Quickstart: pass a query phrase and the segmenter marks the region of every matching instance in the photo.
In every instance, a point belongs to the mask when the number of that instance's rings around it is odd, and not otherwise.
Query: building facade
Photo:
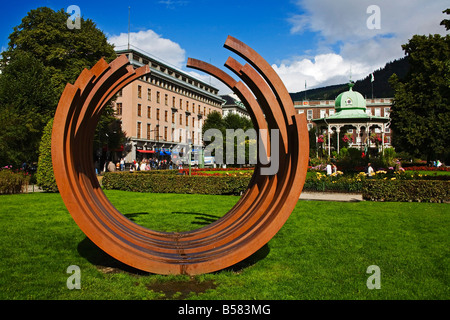
[[[171,155],[172,148],[179,144],[192,144],[194,149],[198,149],[203,145],[202,134],[202,126],[207,115],[213,111],[222,112],[223,99],[218,96],[218,89],[184,72],[135,50],[127,50],[117,51],[117,55],[126,55],[134,68],[149,65],[151,72],[125,87],[119,92],[113,106],[117,116],[121,121],[122,129],[130,140],[121,152],[127,163],[145,158],[159,158]]]
[[[225,95],[221,95],[221,98],[225,100],[225,102],[222,106],[223,116],[224,117],[228,114],[236,114],[242,117],[245,117],[250,119],[250,116],[245,106],[240,100],[234,93],[230,93],[232,94]]]

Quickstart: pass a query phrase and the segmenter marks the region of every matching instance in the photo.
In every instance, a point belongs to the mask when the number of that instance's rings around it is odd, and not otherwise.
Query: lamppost
[[[192,143],[189,143],[188,159],[189,171],[189,176],[191,176],[191,155]]]

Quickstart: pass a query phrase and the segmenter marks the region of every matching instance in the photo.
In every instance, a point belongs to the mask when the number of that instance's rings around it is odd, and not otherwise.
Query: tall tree
[[[13,165],[16,167],[23,162],[32,162],[37,160],[38,151],[40,138],[44,127],[53,114],[57,99],[52,85],[50,80],[51,74],[38,59],[25,52],[20,52],[15,55],[15,59],[5,66],[0,77],[0,164],[5,165]]]
[[[0,64],[1,71],[0,78],[0,164],[19,164],[24,161],[37,161],[37,152],[43,129],[49,119],[53,117],[57,103],[67,83],[73,83],[84,68],[91,68],[100,58],[104,58],[108,62],[112,61],[116,56],[113,45],[109,44],[105,35],[96,26],[92,20],[81,18],[80,29],[68,29],[67,22],[69,15],[64,10],[56,11],[46,7],[42,7],[30,11],[13,30],[9,37],[9,42],[7,50],[3,52]],[[106,125],[103,117],[102,126],[117,132],[117,128],[112,125]],[[111,112],[105,112],[105,118],[111,120]],[[100,137],[96,140],[102,141]]]
[[[91,68],[102,56],[108,63],[116,57],[113,45],[109,44],[103,32],[97,28],[95,23],[90,19],[81,18],[80,29],[68,29],[67,24],[68,14],[62,9],[56,12],[47,7],[41,7],[30,11],[24,18],[19,25],[15,27],[9,37],[8,49],[2,53],[4,63],[13,60],[17,53],[26,51],[31,54],[48,68],[52,75],[51,80],[59,97],[67,83],[73,83],[84,68]]]
[[[426,36],[414,35],[407,44],[402,46],[408,58],[410,65],[410,72],[402,82],[395,74],[389,79],[395,90],[394,102],[391,110],[392,128],[394,132],[393,137],[393,143],[397,151],[405,151],[414,156],[426,156],[427,160],[439,157],[449,162],[450,128],[450,35],[443,36],[437,34]]]

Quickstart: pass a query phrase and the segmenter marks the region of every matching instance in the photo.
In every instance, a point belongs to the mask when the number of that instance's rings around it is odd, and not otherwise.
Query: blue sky
[[[5,49],[8,44],[8,36],[29,10],[45,5],[55,10],[66,9],[71,5],[78,5],[83,17],[92,19],[114,45],[126,45],[128,26],[128,7],[131,7],[131,44],[186,71],[185,64],[188,57],[197,58],[221,67],[229,56],[237,57],[222,45],[230,34],[248,44],[264,57],[280,75],[290,92],[304,91],[305,80],[309,88],[345,82],[351,77],[356,80],[383,66],[388,62],[404,56],[400,46],[414,34],[445,33],[445,29],[438,23],[446,17],[441,12],[449,6],[445,0],[379,0],[297,0],[257,1],[227,0],[170,0],[134,1],[37,0],[4,3],[0,15],[0,48]],[[373,4],[379,8],[380,29],[369,29],[366,22],[374,14],[366,11]],[[226,93],[223,86],[213,80],[213,84]],[[193,72],[197,76],[207,81],[207,76]]]

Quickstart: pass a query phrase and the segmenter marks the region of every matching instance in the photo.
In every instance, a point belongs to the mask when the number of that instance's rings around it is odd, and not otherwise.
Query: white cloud
[[[446,33],[445,28],[439,22],[447,17],[441,12],[449,6],[447,0],[424,1],[420,0],[364,0],[360,1],[350,0],[298,0],[297,5],[303,13],[288,17],[292,34],[303,34],[307,31],[316,33],[316,56],[308,59],[293,57],[289,61],[274,67],[279,73],[291,93],[304,90],[304,80],[308,80],[308,86],[321,86],[340,83],[348,81],[349,70],[352,69],[352,79],[356,80],[364,77],[374,70],[384,66],[388,62],[403,57],[404,53],[401,47],[415,34]],[[371,5],[377,5],[380,9],[380,29],[369,29],[366,22],[374,13],[366,9]]]
[[[290,61],[286,61],[278,66],[274,64],[272,66],[282,79],[289,92],[296,92],[304,90],[306,81],[308,89],[315,87],[347,82],[351,76],[353,80],[366,75],[371,71],[366,65],[359,63],[354,63],[350,61],[344,61],[343,57],[334,53],[320,54],[311,59],[305,58],[294,58]]]
[[[179,44],[174,42],[169,39],[166,39],[157,34],[152,30],[145,30],[147,31],[131,32],[130,35],[130,44],[134,47],[139,49],[154,56],[160,60],[164,61],[178,68],[181,68],[186,60],[185,55],[185,51]],[[127,47],[128,41],[128,33],[122,33],[119,35],[114,35],[109,37],[108,41],[116,46],[116,49],[123,49]]]

